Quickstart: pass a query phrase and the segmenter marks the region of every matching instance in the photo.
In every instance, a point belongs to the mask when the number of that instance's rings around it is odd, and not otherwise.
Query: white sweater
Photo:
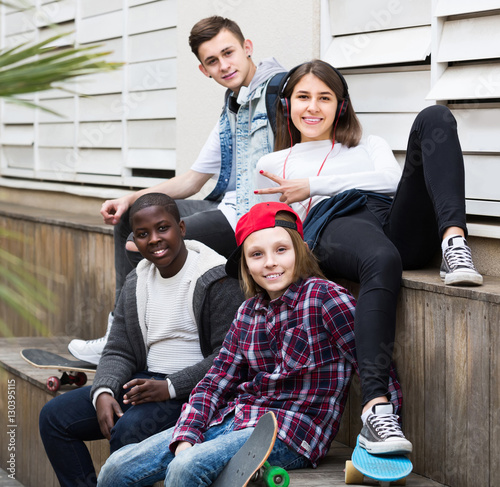
[[[380,193],[390,196],[394,195],[401,176],[401,169],[390,148],[385,140],[377,136],[368,136],[362,140],[358,146],[349,148],[337,142],[318,175],[321,166],[333,145],[329,140],[309,142],[296,144],[293,148],[271,153],[261,158],[257,166],[258,171],[265,170],[285,179],[296,179],[309,178],[310,192],[312,197],[311,208],[323,199],[353,188]],[[303,221],[306,216],[309,199],[291,205]],[[258,173],[257,182],[257,188],[275,187],[279,185]],[[263,201],[278,201],[281,194],[261,195]],[[288,160],[284,169],[285,160],[289,153]]]
[[[166,374],[173,374],[202,360],[203,356],[201,350],[197,325],[188,310],[191,306],[189,300],[189,289],[196,273],[199,254],[188,249],[188,257],[182,269],[174,276],[167,278],[163,278],[156,266],[150,266],[146,282],[147,305],[146,303],[147,345],[149,349],[147,357],[148,371]]]

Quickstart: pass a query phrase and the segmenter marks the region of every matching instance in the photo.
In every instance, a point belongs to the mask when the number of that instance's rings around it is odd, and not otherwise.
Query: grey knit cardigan
[[[235,315],[244,298],[238,281],[227,276],[224,269],[224,259],[209,248],[198,242],[186,240],[187,247],[200,253],[198,261],[198,277],[191,285],[192,306],[191,310],[198,328],[201,350],[204,360],[168,376],[176,392],[176,399],[186,400],[191,391],[209,369],[220,348]],[[145,300],[144,287],[138,279],[150,263],[144,260],[127,277],[114,312],[114,320],[108,340],[99,363],[91,392],[91,398],[97,389],[103,387],[111,389],[116,398],[121,391],[123,386],[135,373],[147,370],[147,348],[145,344],[145,326],[143,319],[139,319],[138,306],[145,307],[141,295]]]

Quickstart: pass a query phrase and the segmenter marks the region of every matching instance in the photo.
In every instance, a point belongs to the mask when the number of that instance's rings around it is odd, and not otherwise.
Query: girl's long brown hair
[[[289,100],[297,83],[307,74],[312,74],[326,84],[334,93],[339,101],[342,102],[344,95],[344,86],[340,78],[331,65],[321,60],[316,59],[301,65],[295,70],[289,78],[283,91],[283,95]],[[350,98],[346,113],[339,118],[335,131],[335,137],[336,141],[348,147],[353,147],[358,145],[362,134],[362,128],[358,118],[353,108]],[[298,129],[294,125],[290,117],[284,113],[291,108],[286,108],[279,105],[276,114],[276,121],[277,129],[274,150],[277,151],[288,148],[301,141],[301,135]],[[333,137],[333,132],[334,128],[332,125],[332,132],[329,137]]]

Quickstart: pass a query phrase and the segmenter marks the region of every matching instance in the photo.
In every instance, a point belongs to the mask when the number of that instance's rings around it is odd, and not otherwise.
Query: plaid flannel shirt
[[[235,430],[255,426],[259,418],[268,411],[274,411],[278,424],[278,437],[289,446],[309,459],[314,467],[326,454],[338,430],[353,370],[358,371],[355,352],[354,329],[354,314],[355,300],[349,292],[335,283],[316,278],[311,278],[293,283],[280,298],[270,301],[261,294],[244,302],[238,311],[219,354],[210,370],[194,389],[177,423],[170,448],[174,449],[177,441],[186,441],[195,444],[204,441],[203,433],[211,426],[221,423],[228,414],[235,412]],[[392,367],[390,385],[391,398],[399,409],[401,398],[400,387]]]

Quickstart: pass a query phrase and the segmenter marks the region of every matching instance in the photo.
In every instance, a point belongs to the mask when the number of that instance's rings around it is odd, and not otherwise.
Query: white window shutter
[[[53,35],[54,31],[47,26],[55,25],[59,31],[75,32],[59,41],[61,48],[75,41],[80,47],[96,43],[102,44],[101,49],[112,52],[105,60],[125,63],[121,70],[84,77],[67,86],[84,97],[57,90],[44,92],[30,98],[62,115],[62,117],[2,102],[0,169],[2,175],[29,179],[103,185],[145,187],[174,174],[176,166],[175,147],[176,87],[176,41],[177,7],[176,0],[136,1],[110,0],[60,0],[56,2],[43,2],[39,10],[33,9],[21,12],[8,8],[2,9],[4,30],[0,37],[2,48],[10,47],[25,41],[39,41]]]
[[[420,2],[404,2],[380,0],[323,0],[323,29],[330,33],[323,32],[322,58],[341,70],[348,83],[352,102],[363,125],[364,133],[380,135],[389,142],[399,161],[403,161],[410,128],[416,115],[425,107],[436,103],[448,105],[456,117],[465,161],[467,210],[470,216],[500,218],[500,140],[500,0],[431,0]]]

